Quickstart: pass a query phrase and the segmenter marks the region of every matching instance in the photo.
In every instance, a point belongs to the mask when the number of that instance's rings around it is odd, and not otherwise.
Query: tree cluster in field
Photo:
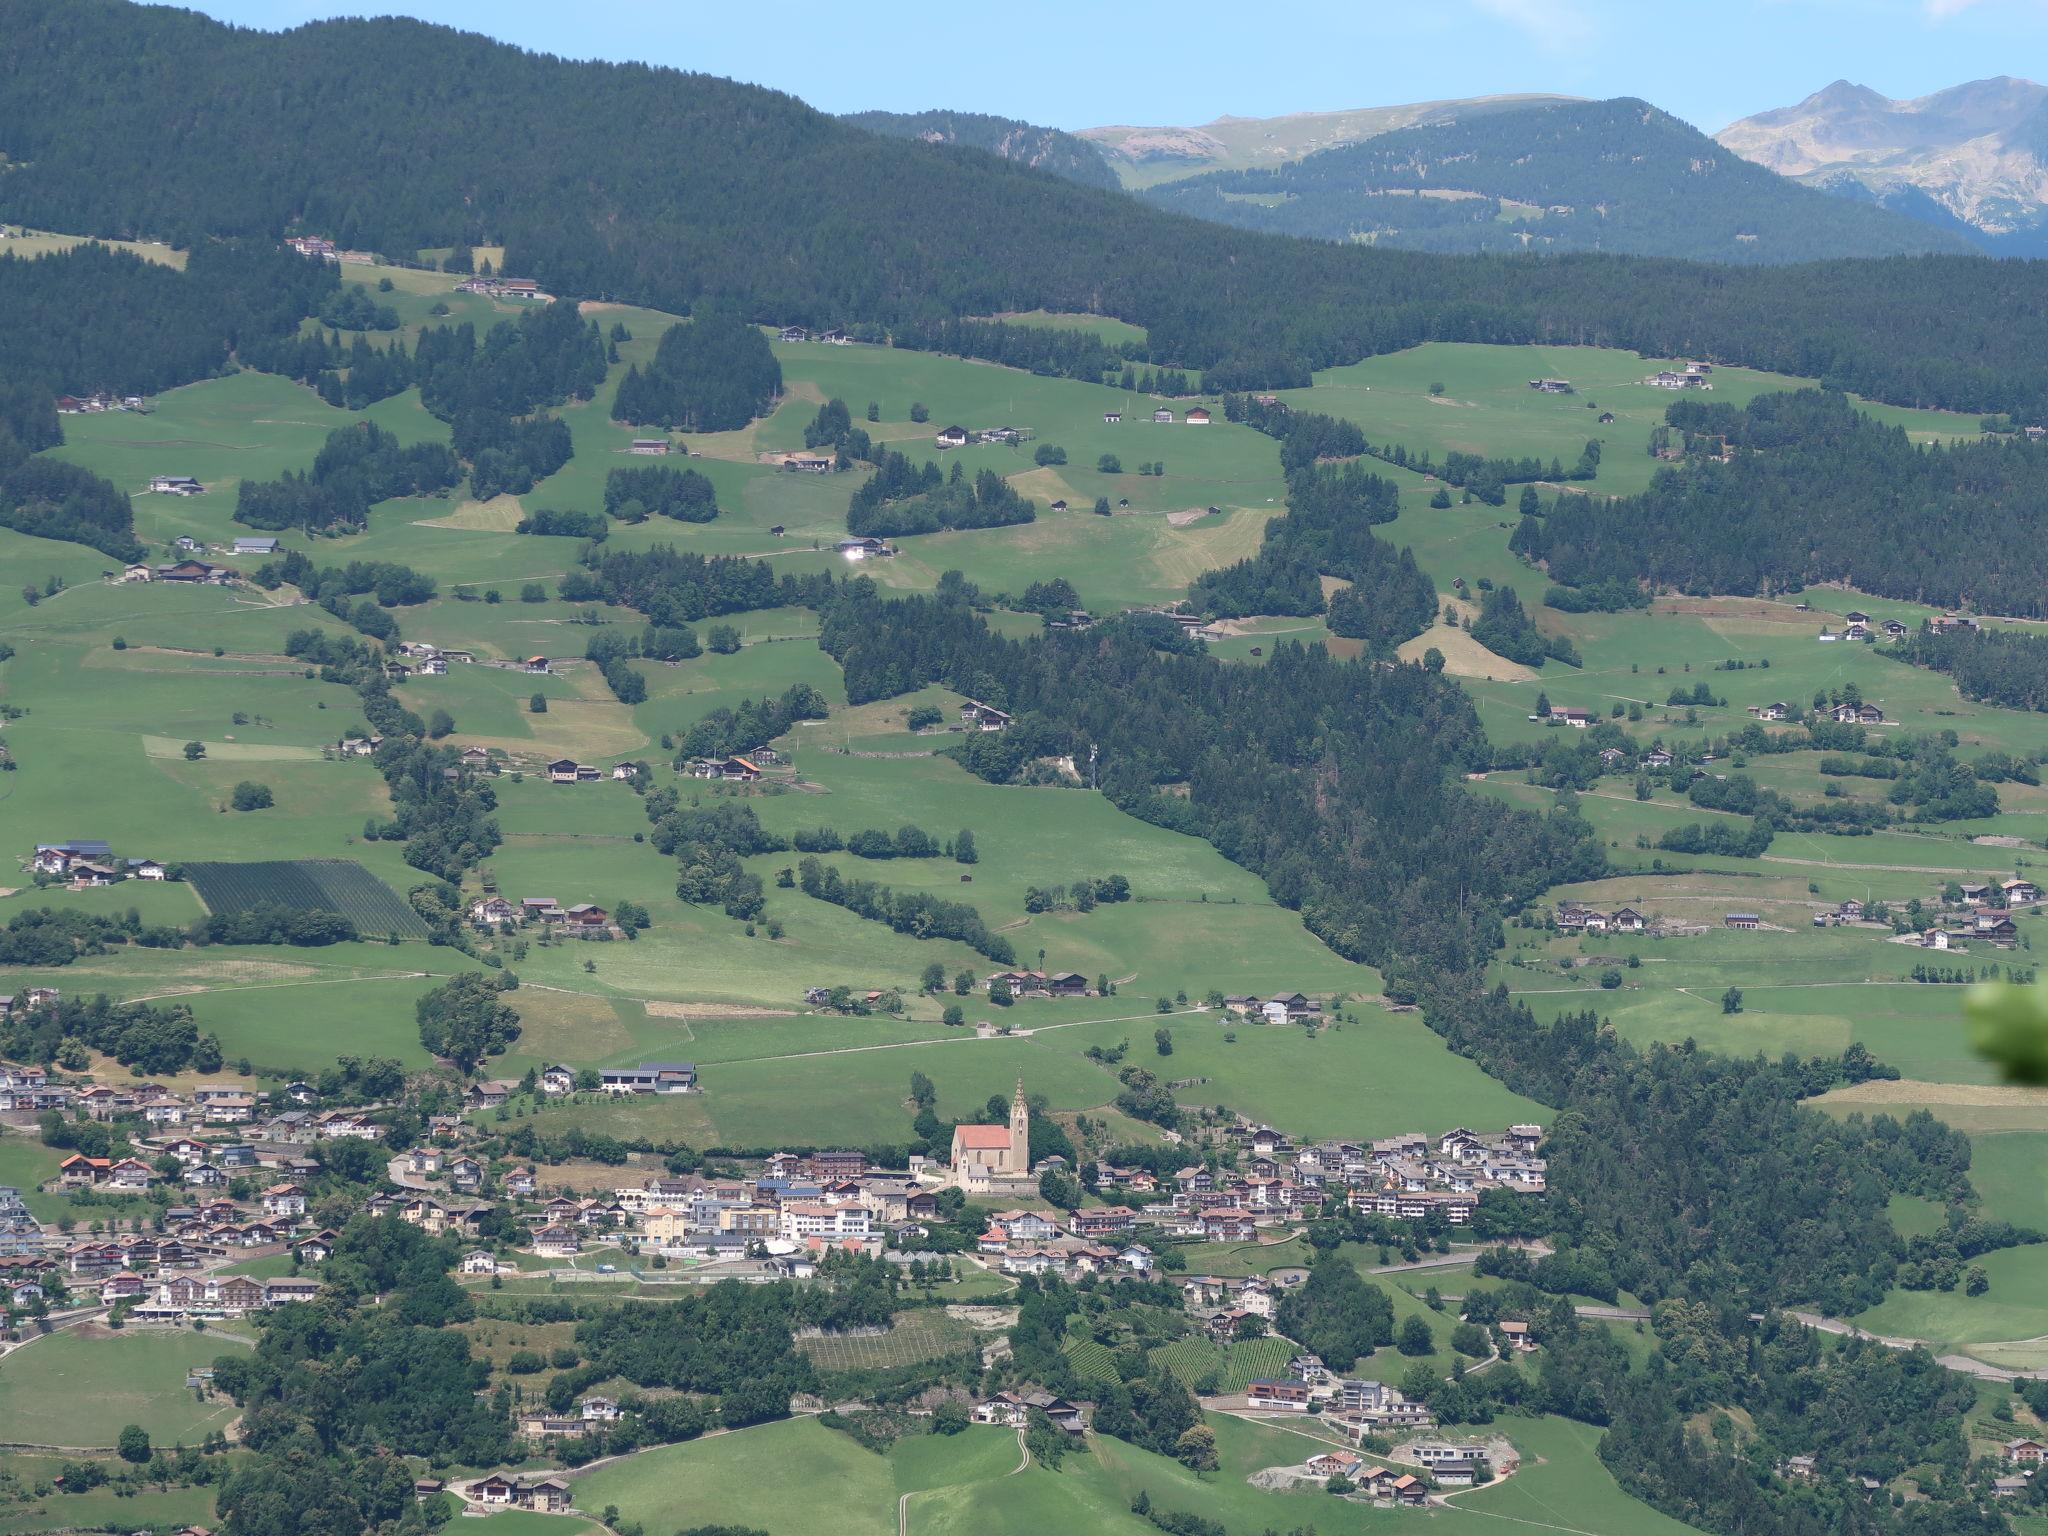
[[[1194,610],[1219,617],[1326,613],[1333,633],[1365,640],[1378,655],[1427,627],[1435,611],[1434,585],[1419,571],[1409,550],[1395,548],[1371,534],[1372,525],[1392,521],[1399,513],[1397,487],[1353,463],[1328,464],[1322,461],[1362,453],[1365,439],[1352,424],[1314,413],[1292,412],[1235,396],[1226,398],[1226,411],[1234,400],[1243,420],[1281,441],[1281,461],[1287,484],[1288,514],[1267,523],[1258,555],[1197,578],[1188,591]],[[1320,578],[1327,576],[1348,583],[1325,602]]]
[[[981,320],[952,318],[929,322],[907,319],[885,335],[896,347],[992,362],[1024,370],[1042,377],[1058,377],[1097,383],[1124,367],[1130,353],[1086,331]],[[1121,386],[1127,390],[1136,389],[1135,378]]]
[[[0,967],[41,969],[68,966],[81,957],[108,953],[111,947],[130,943],[149,948],[177,948],[185,941],[182,931],[170,926],[145,927],[134,907],[118,917],[54,908],[34,908],[16,913],[0,931]]]
[[[169,1074],[189,1069],[216,1071],[222,1063],[217,1038],[200,1032],[187,1005],[176,1002],[161,1006],[140,1002],[117,1002],[100,992],[90,996],[68,995],[32,1008],[18,1006],[0,1026],[0,1048],[13,1060],[65,1064],[70,1071],[84,1068],[83,1051],[101,1052],[140,1073]]]
[[[342,284],[322,300],[314,316],[318,323],[333,330],[364,331],[392,331],[399,328],[400,319],[395,309],[377,302],[361,284]]]
[[[719,707],[691,726],[678,740],[676,762],[679,767],[691,759],[744,755],[787,733],[797,721],[826,719],[829,712],[826,698],[809,684],[797,683],[778,696],[744,701],[736,707]]]
[[[989,929],[978,910],[969,904],[944,900],[920,891],[898,891],[868,880],[843,878],[837,870],[808,855],[798,865],[797,886],[806,896],[842,907],[860,917],[888,924],[894,931],[922,939],[951,939],[964,944],[999,964],[1013,964],[1017,957],[1011,941]]]
[[[933,463],[915,464],[899,452],[885,450],[875,473],[854,492],[847,518],[848,532],[861,537],[886,537],[960,529],[981,529],[1034,521],[1037,505],[1020,494],[992,468],[983,468],[969,480],[963,463],[956,460],[949,475]]]
[[[729,801],[702,808],[680,808],[676,790],[670,785],[645,796],[645,809],[653,828],[649,839],[659,852],[677,858],[679,871],[677,893],[681,900],[696,905],[717,905],[735,919],[751,921],[762,916],[765,900],[761,880],[741,863],[743,856],[785,849],[785,840],[761,827],[752,806]]]
[[[485,1058],[502,1054],[522,1033],[518,1011],[503,998],[518,983],[507,971],[485,971],[461,973],[419,997],[415,1009],[421,1045],[433,1055],[447,1058],[463,1073],[474,1071]]]
[[[437,594],[435,579],[395,562],[355,561],[341,567],[317,567],[303,552],[292,550],[258,568],[252,579],[268,591],[290,583],[342,622],[389,646],[399,640],[400,628],[388,609],[431,601]],[[319,636],[317,631],[297,632],[309,660],[320,647],[303,636]],[[363,665],[362,657],[351,657],[353,665]]]
[[[646,371],[632,364],[621,381],[612,410],[613,419],[632,424],[706,432],[738,429],[771,410],[782,391],[782,373],[765,336],[737,314],[721,308],[699,312],[690,323],[673,325],[664,332]]]
[[[274,481],[243,480],[238,487],[235,521],[254,528],[323,530],[365,527],[372,504],[394,497],[438,494],[460,483],[463,471],[453,451],[445,444],[427,441],[403,448],[392,434],[367,420],[332,431],[309,472],[289,471]]]
[[[589,570],[573,572],[559,585],[564,602],[601,601],[632,607],[660,626],[677,627],[710,617],[772,607],[822,604],[835,585],[829,574],[777,576],[767,561],[738,557],[701,555],[664,545],[638,551],[590,551],[583,560]]]
[[[524,514],[514,529],[516,533],[543,536],[569,537],[601,543],[609,536],[610,524],[604,513],[591,511],[536,509]]]
[[[843,837],[830,827],[799,830],[791,836],[791,847],[803,853],[825,853],[843,850],[855,856],[868,859],[951,857],[964,864],[974,864],[978,857],[972,831],[963,831],[954,838],[939,838],[914,825],[906,824],[892,834],[882,829],[864,829]]]
[[[1120,873],[1099,877],[1083,877],[1067,885],[1055,885],[1047,887],[1028,887],[1025,894],[1025,911],[1035,914],[1050,911],[1072,910],[1079,912],[1090,912],[1099,904],[1112,904],[1131,900],[1131,889],[1128,879]]]
[[[546,415],[524,417],[483,409],[471,409],[453,419],[451,437],[454,452],[470,465],[471,494],[480,501],[500,495],[522,495],[531,491],[537,482],[559,470],[573,456],[573,439],[565,421]]]
[[[193,942],[201,944],[324,946],[342,942],[356,942],[361,936],[354,922],[338,912],[259,902],[231,912],[212,913],[194,924],[191,933]]]
[[[873,462],[877,456],[868,431],[853,424],[850,411],[843,400],[834,397],[821,406],[813,420],[805,427],[804,442],[807,451],[828,447],[835,451],[835,468],[844,470],[861,461]],[[879,413],[871,406],[871,421]]]
[[[652,514],[690,523],[710,522],[718,515],[715,488],[707,477],[693,469],[659,465],[613,469],[607,475],[604,496],[605,513],[636,524]]]
[[[1667,411],[1673,426],[1726,439],[1734,458],[1660,471],[1646,492],[1618,499],[1560,496],[1545,516],[1522,519],[1510,547],[1565,586],[1615,589],[1645,581],[1694,594],[1792,592],[1812,583],[1837,581],[1883,596],[1952,605],[1966,599],[1988,611],[2034,617],[2048,616],[2048,570],[2027,511],[2048,493],[2048,445],[2005,436],[1950,444],[1915,445],[1902,427],[1883,425],[1838,393],[1806,390],[1760,396],[1745,407],[1678,400]]]
[[[1482,591],[1480,615],[1468,625],[1468,633],[1482,646],[1500,656],[1523,665],[1540,668],[1547,659],[1557,659],[1575,667],[1581,665],[1581,659],[1567,637],[1546,635],[1535,626],[1512,587],[1498,586]]]

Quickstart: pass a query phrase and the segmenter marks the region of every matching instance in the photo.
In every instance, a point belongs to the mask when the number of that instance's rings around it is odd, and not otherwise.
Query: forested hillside
[[[1146,326],[1154,360],[1185,367],[1234,362],[1241,385],[1436,339],[1597,343],[1731,360],[1812,376],[1901,403],[2048,416],[2048,271],[1969,258],[1909,258],[1740,272],[1592,256],[1542,263],[1353,249],[1220,229],[991,159],[863,133],[771,91],[642,66],[571,63],[404,20],[323,22],[278,35],[228,29],[198,16],[104,0],[0,0],[0,188],[12,217],[85,234],[143,232],[188,243],[219,233],[274,238],[294,227],[395,254],[502,239],[508,267],[564,294],[625,297],[680,313],[708,296],[730,296],[753,318],[825,325],[1047,308],[1107,312]]]
[[[871,111],[842,115],[841,120],[861,129],[884,136],[981,150],[1086,186],[1109,190],[1118,189],[1119,181],[1094,143],[1057,129],[979,113],[933,110],[916,113]]]
[[[1969,250],[1968,241],[1883,209],[1832,200],[1739,157],[1686,124],[1637,99],[1551,104],[1400,130],[1272,169],[1222,172],[1151,189],[1145,194],[1154,204],[1243,228],[1420,250],[1466,253],[1595,250],[1747,264]]]
[[[1454,775],[1487,762],[1490,753],[1469,701],[1454,682],[1420,667],[1334,661],[1322,650],[1282,645],[1264,669],[1228,666],[1205,656],[1161,655],[1135,630],[1016,642],[996,636],[957,595],[885,600],[863,579],[850,584],[826,609],[820,643],[843,667],[851,701],[889,698],[936,680],[1012,711],[1017,722],[999,734],[970,736],[958,754],[964,766],[995,783],[1013,780],[1041,757],[1099,753],[1102,790],[1113,803],[1140,818],[1208,839],[1229,858],[1262,875],[1278,900],[1342,955],[1400,968],[1465,970],[1499,943],[1498,917],[1560,881],[1594,877],[1605,862],[1576,812],[1562,809],[1547,817],[1505,809],[1467,792]]]
[[[1761,396],[1745,408],[1683,400],[1669,408],[1671,427],[1697,448],[1728,444],[1729,462],[1701,456],[1682,470],[1661,471],[1646,494],[1614,500],[1561,495],[1543,517],[1524,517],[1511,546],[1568,587],[1645,580],[1700,594],[1795,590],[1811,582],[1837,581],[1880,595],[1950,606],[1968,601],[1986,611],[2038,617],[2048,613],[2048,548],[2043,545],[2040,510],[2048,493],[2048,445],[2009,434],[1950,446],[1916,447],[1901,429],[1876,423],[1837,393],[1803,391]]]

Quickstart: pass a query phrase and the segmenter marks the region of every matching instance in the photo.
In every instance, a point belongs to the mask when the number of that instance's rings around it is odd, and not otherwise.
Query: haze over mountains
[[[1968,249],[1962,237],[1877,207],[1834,200],[1749,163],[1673,117],[1637,99],[1600,102],[1552,102],[1487,112],[1403,128],[1270,169],[1224,171],[1150,187],[1142,195],[1161,206],[1240,227],[1328,239],[1460,253],[1596,250],[1749,264]]]
[[[1964,234],[1983,249],[2007,255],[2048,255],[2048,86],[2000,75],[1909,100],[1896,100],[1841,79],[1795,105],[1760,113],[1727,126],[1716,137],[1722,145],[1764,166],[1839,196],[1876,204]]]
[[[1528,106],[1579,99],[1545,94],[1517,94],[1444,100],[1323,112],[1304,112],[1264,118],[1224,116],[1199,126],[1104,126],[1078,130],[1078,137],[1095,144],[1124,186],[1138,189],[1214,171],[1273,168],[1292,160],[1414,126],[1465,120]]]

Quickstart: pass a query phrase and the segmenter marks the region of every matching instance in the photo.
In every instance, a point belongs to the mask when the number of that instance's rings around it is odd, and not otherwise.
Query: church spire
[[[1027,1174],[1030,1166],[1029,1145],[1029,1113],[1021,1075],[1017,1080],[1010,1115],[1010,1171],[1019,1174]]]

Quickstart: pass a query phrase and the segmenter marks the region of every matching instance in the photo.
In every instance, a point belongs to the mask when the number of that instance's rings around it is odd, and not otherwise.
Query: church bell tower
[[[1009,1119],[1010,1141],[1009,1172],[1020,1176],[1028,1175],[1030,1167],[1029,1140],[1029,1114],[1021,1077],[1017,1081]]]

